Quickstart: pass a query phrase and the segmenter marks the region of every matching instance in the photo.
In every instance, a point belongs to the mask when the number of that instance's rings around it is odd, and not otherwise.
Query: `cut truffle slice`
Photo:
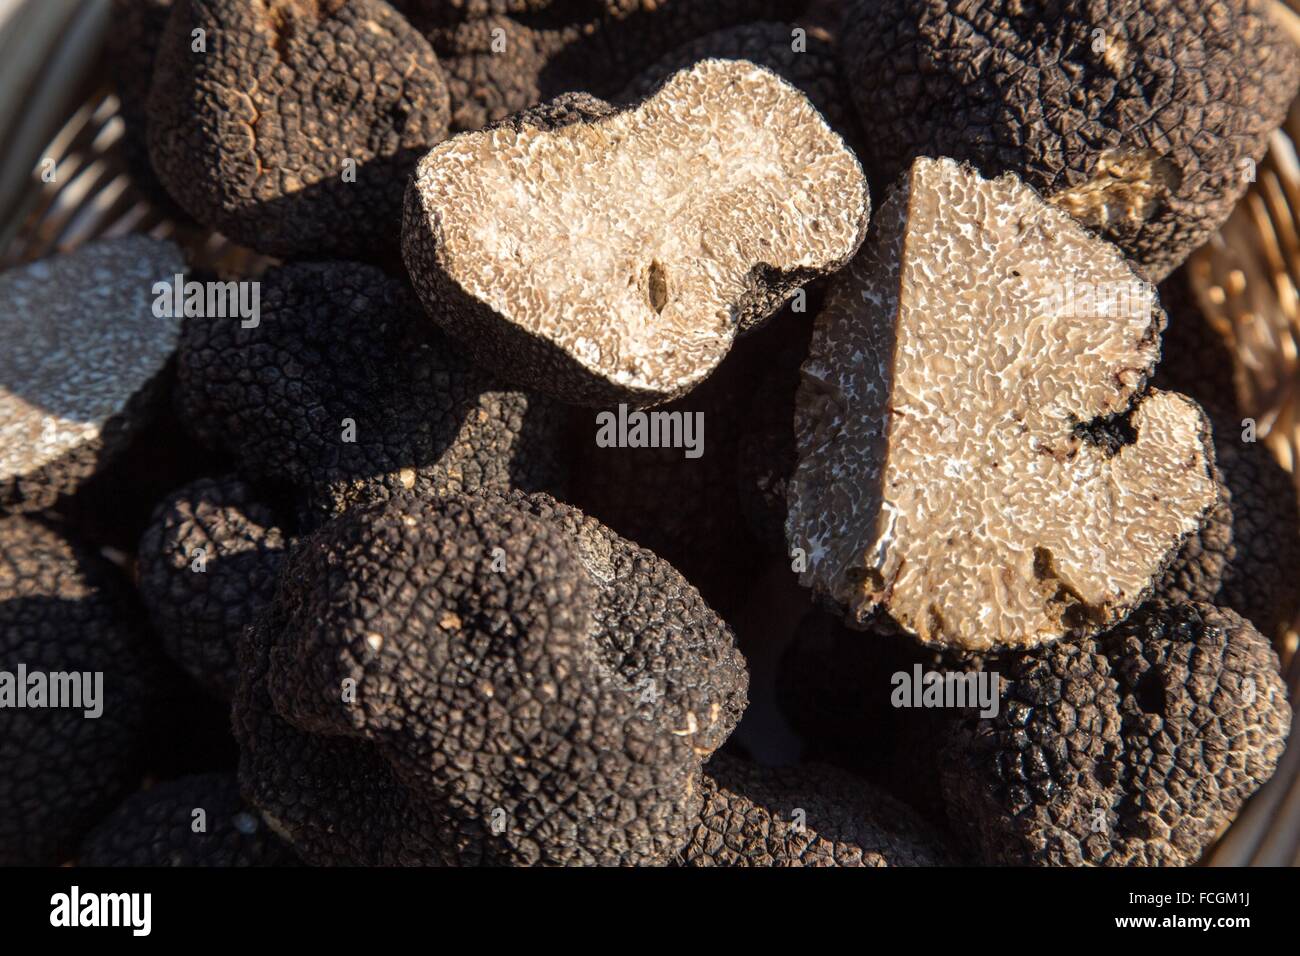
[[[1276,656],[1265,639],[1234,612],[1199,604],[1146,606],[1105,636],[1043,648],[1001,661],[1002,703],[997,716],[958,723],[940,762],[951,824],[970,839],[984,863],[1023,865],[1188,865],[1195,861],[1246,800],[1273,773],[1284,747],[1292,715]]]
[[[672,567],[553,498],[517,495],[501,497],[400,498],[350,511],[303,541],[286,562],[272,607],[247,634],[240,650],[241,682],[234,711],[244,790],[308,862],[362,864],[564,864],[665,863],[686,843],[702,806],[702,762],[725,740],[744,710],[746,674],[731,632]]]
[[[153,415],[166,390],[167,371],[177,343],[180,320],[167,309],[155,309],[155,282],[172,283],[187,267],[174,243],[133,236],[92,242],[73,253],[58,255],[0,274],[0,449],[0,512],[36,511],[52,505],[60,496],[75,492],[89,477],[106,467]]]
[[[57,865],[70,859],[88,830],[139,784],[158,707],[161,660],[144,638],[145,628],[128,586],[112,565],[41,520],[18,515],[0,518],[0,767],[0,865]]]
[[[789,489],[788,544],[807,555],[801,582],[846,607],[849,622],[862,625],[879,610],[921,641],[971,650],[1033,646],[1073,633],[1094,633],[1121,619],[1150,593],[1152,581],[1217,499],[1207,421],[1197,405],[1179,394],[1141,391],[1158,354],[1162,316],[1151,287],[1138,279],[1119,254],[1010,175],[989,181],[950,160],[920,159],[890,195],[869,245],[837,279],[815,329],[795,409],[799,461]]]
[[[154,168],[173,198],[198,221],[255,250],[274,256],[335,256],[377,259],[394,254],[399,244],[402,192],[418,157],[448,134],[448,91],[435,54],[424,37],[384,0],[204,0],[176,0],[156,63],[149,101],[148,143]]]
[[[628,101],[639,100],[652,93],[665,79],[701,60],[712,58],[747,61],[770,69],[804,92],[830,125],[858,152],[857,118],[838,71],[834,45],[826,31],[790,23],[764,21],[743,24],[700,36],[673,50],[640,73],[625,90],[621,99]]]
[[[431,317],[467,346],[477,361],[513,381],[577,404],[658,404],[691,390],[719,364],[737,334],[758,325],[806,280],[838,269],[851,257],[865,234],[870,199],[857,159],[800,92],[768,70],[740,61],[707,60],[673,76],[653,97],[623,112],[588,96],[568,96],[480,132],[462,134],[434,149],[422,160],[410,187],[403,233],[407,267]]]
[[[1281,124],[1300,83],[1300,56],[1271,9],[1285,6],[1263,0],[1162,0],[1150,3],[1071,0],[1049,3],[1005,0],[861,0],[847,12],[842,35],[842,65],[867,136],[864,162],[875,174],[892,180],[918,156],[945,156],[974,163],[988,176],[1011,172],[1119,246],[1153,282],[1164,277],[1213,234],[1245,190],[1266,150],[1268,135]]]
[[[429,324],[409,286],[374,267],[351,263],[296,263],[269,271],[262,281],[260,323],[250,329],[237,319],[188,317],[183,325],[177,391],[183,419],[204,441],[235,454],[242,474],[290,486],[299,494],[303,521],[310,527],[348,507],[404,491],[431,494],[509,489],[552,490],[562,478],[564,448],[562,408],[547,398],[505,388],[472,365],[448,339]]]
[[[779,768],[766,768],[720,753],[706,767],[704,808],[697,828],[679,858],[687,866],[807,867],[812,866],[937,866],[951,862],[937,837],[911,809],[863,780],[829,766],[819,765]]]
[[[291,850],[241,798],[235,774],[206,773],[163,783],[131,796],[91,832],[83,844],[77,863],[82,866],[192,866],[223,867],[296,865],[297,861]]]
[[[187,673],[220,699],[231,700],[238,680],[236,657],[240,636],[270,602],[286,543],[271,506],[257,499],[252,487],[236,476],[201,480],[176,492],[156,507],[153,522],[140,541],[138,556],[140,592],[166,653]]]

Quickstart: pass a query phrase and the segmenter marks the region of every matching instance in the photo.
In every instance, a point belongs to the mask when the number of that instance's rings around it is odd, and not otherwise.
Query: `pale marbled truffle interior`
[[[949,160],[919,159],[887,199],[867,245],[837,279],[815,330],[796,405],[799,462],[790,486],[789,545],[805,549],[809,562],[801,583],[833,596],[859,621],[881,605],[898,624],[925,641],[975,649],[1033,646],[1076,631],[1095,631],[1119,619],[1138,602],[1163,564],[1216,498],[1203,414],[1193,402],[1175,393],[1152,392],[1133,403],[1159,353],[1160,314],[1152,286],[1139,282],[1119,254],[1010,175],[989,181]],[[1125,412],[1110,444],[1085,437],[1077,427]]]
[[[779,290],[773,302],[755,294],[754,270],[763,264],[780,273],[824,273],[847,262],[864,237],[869,207],[867,184],[857,160],[800,91],[765,69],[743,61],[706,60],[674,75],[656,94],[632,109],[553,129],[509,124],[456,137],[435,147],[419,165],[413,187],[443,275],[501,320],[552,343],[599,380],[656,397],[680,393],[705,377],[727,353],[735,334],[774,311],[798,283]],[[457,335],[456,316],[433,308],[434,317]],[[762,316],[743,314],[759,304]]]
[[[92,242],[71,253],[53,256],[0,274],[0,445],[0,482],[29,474],[98,439],[107,421],[124,411],[129,400],[162,371],[174,351],[179,330],[180,317],[153,315],[155,282],[172,283],[174,275],[185,272],[185,262],[177,245],[140,235]]]

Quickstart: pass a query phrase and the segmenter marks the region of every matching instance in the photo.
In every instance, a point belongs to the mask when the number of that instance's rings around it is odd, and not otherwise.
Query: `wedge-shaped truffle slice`
[[[828,866],[935,866],[951,862],[937,835],[906,805],[849,773],[825,765],[767,768],[720,753],[706,767],[705,800],[700,822],[680,857],[689,866],[823,867]]]
[[[1266,640],[1235,612],[1202,604],[1151,604],[1105,635],[1010,656],[992,665],[1002,676],[1002,702],[997,716],[964,720],[950,733],[940,762],[949,817],[954,827],[969,838],[984,863],[1024,865],[1191,865],[1255,790],[1272,776],[1285,744],[1292,716],[1276,656]]]
[[[216,479],[201,479],[177,491],[157,506],[152,523],[139,542],[138,559],[140,592],[152,622],[169,656],[187,673],[218,697],[229,701],[237,684],[236,654],[241,634],[270,602],[287,542],[271,507],[257,498],[252,488],[235,475]]]
[[[869,209],[868,189],[856,159],[803,94],[768,70],[743,61],[706,60],[674,75],[653,97],[623,112],[591,97],[570,95],[484,130],[461,135],[435,148],[422,160],[408,192],[403,241],[407,267],[431,317],[468,346],[476,359],[504,377],[578,404],[664,402],[691,389],[717,366],[738,334],[766,319],[802,282],[841,267],[864,237]]]
[[[399,498],[349,511],[299,544],[284,565],[274,603],[241,643],[239,691],[233,711],[244,791],[308,862],[363,864],[496,864],[664,863],[686,843],[701,808],[702,764],[735,727],[745,703],[746,673],[731,631],[672,567],[547,495],[500,497]]]
[[[166,308],[155,309],[154,283],[172,283],[186,268],[180,251],[173,243],[136,236],[92,242],[72,254],[58,255],[0,274],[0,465],[0,511],[38,511],[79,488],[87,478],[106,467],[149,420],[165,390],[162,383],[178,339],[179,319]]]
[[[57,865],[71,858],[86,832],[138,784],[151,740],[150,728],[159,711],[162,661],[144,638],[145,629],[129,587],[116,568],[45,521],[18,515],[0,518],[0,768],[0,865]]]
[[[844,605],[856,624],[879,608],[920,640],[973,650],[995,646],[1030,647],[1072,632],[1093,632],[1117,621],[1143,599],[1162,567],[1216,499],[1207,423],[1198,405],[1175,393],[1140,392],[1157,357],[1162,319],[1152,287],[1136,279],[1116,249],[1097,239],[1009,175],[990,181],[951,161],[920,159],[893,191],[868,247],[837,280],[815,329],[795,409],[799,459],[789,492],[788,543],[807,555],[800,581]]]
[[[132,795],[90,833],[83,845],[77,863],[83,866],[197,866],[220,867],[297,865],[297,860],[291,850],[241,797],[234,773],[203,773],[169,781]]]
[[[148,139],[152,163],[170,194],[195,220],[267,255],[381,258],[397,252],[403,187],[420,155],[448,134],[449,95],[436,55],[423,37],[388,2],[374,0],[177,0],[159,49],[149,100]]]

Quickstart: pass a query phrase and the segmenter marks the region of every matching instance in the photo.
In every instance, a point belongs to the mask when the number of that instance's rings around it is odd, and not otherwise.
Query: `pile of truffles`
[[[188,236],[218,234],[258,255],[211,267],[185,242],[119,235],[0,273],[0,864],[116,865],[1185,865],[1197,862],[1279,764],[1292,716],[1273,643],[1296,612],[1300,522],[1289,477],[1242,426],[1231,379],[1180,265],[1224,223],[1300,86],[1300,57],[1270,0],[860,0],[120,0],[109,60],[127,130],[120,147],[140,190]]]

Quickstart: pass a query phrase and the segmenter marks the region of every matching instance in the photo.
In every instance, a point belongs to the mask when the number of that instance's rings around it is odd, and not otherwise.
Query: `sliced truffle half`
[[[73,253],[52,257],[0,274],[0,432],[0,511],[34,511],[50,506],[62,494],[70,493],[111,461],[149,417],[163,391],[160,380],[176,347],[180,321],[171,308],[156,308],[155,282],[171,283],[186,270],[180,250],[174,244],[139,236],[96,241]]]
[[[403,238],[406,263],[430,316],[469,346],[477,360],[505,377],[577,404],[664,402],[691,389],[719,364],[737,335],[764,320],[807,279],[836,270],[851,257],[864,236],[870,206],[865,178],[855,157],[802,93],[766,69],[744,61],[705,60],[672,76],[654,96],[625,112],[585,95],[568,95],[484,130],[460,135],[435,148],[422,160],[408,192]]]
[[[972,650],[1032,646],[1072,633],[1091,633],[1118,621],[1150,591],[1152,580],[1217,498],[1207,420],[1198,405],[1179,394],[1142,390],[1158,355],[1162,317],[1152,287],[1139,280],[1114,247],[1099,241],[1012,176],[989,180],[952,161],[920,159],[892,193],[871,241],[833,288],[815,330],[795,409],[799,459],[789,492],[788,542],[808,556],[800,581],[847,607],[852,622],[861,623],[880,608],[921,641]]]

